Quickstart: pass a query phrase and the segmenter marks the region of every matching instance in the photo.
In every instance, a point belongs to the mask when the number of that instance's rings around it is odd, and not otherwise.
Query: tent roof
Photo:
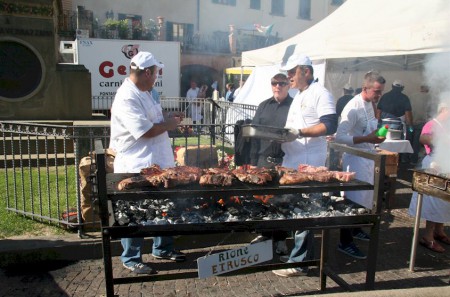
[[[269,47],[242,53],[242,66],[251,66],[268,65],[284,62],[294,52],[300,52],[309,56],[312,60],[338,58],[388,56],[433,53],[450,51],[450,1],[446,0],[352,0],[347,0],[342,6],[316,25],[289,39]]]

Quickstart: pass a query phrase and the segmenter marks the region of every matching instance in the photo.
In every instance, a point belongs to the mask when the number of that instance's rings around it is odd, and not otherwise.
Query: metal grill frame
[[[360,226],[370,226],[371,230],[370,234],[371,238],[368,252],[365,287],[369,290],[374,288],[375,273],[377,256],[380,223],[381,219],[381,200],[383,196],[382,178],[384,178],[385,156],[352,148],[347,146],[334,143],[329,144],[329,154],[332,155],[338,152],[345,152],[370,159],[375,162],[375,177],[373,186],[365,184],[363,189],[374,189],[374,206],[371,213],[357,216],[296,219],[273,221],[255,221],[195,224],[158,225],[146,226],[114,226],[111,220],[112,210],[112,200],[115,193],[108,192],[108,181],[105,169],[104,152],[101,141],[95,142],[96,153],[97,173],[96,178],[102,226],[103,256],[107,296],[114,296],[114,285],[129,283],[178,279],[197,277],[197,272],[175,273],[160,275],[114,278],[112,266],[111,239],[121,237],[140,237],[164,235],[183,235],[239,232],[259,230],[288,230],[313,229],[322,231],[321,244],[321,254],[319,259],[298,263],[258,265],[233,272],[233,274],[244,274],[292,267],[313,266],[319,266],[320,274],[320,288],[323,292],[326,288],[326,277],[329,277],[342,287],[350,291],[354,290],[327,265],[328,260],[329,230]],[[282,191],[286,193],[318,192],[319,188],[297,187],[286,187]],[[333,191],[337,189],[360,190],[362,186],[346,186],[342,184],[328,187],[320,187],[323,192]],[[241,193],[251,194],[248,189],[238,190],[232,189],[226,194],[233,195]],[[282,194],[280,189],[273,188],[270,192]],[[127,194],[119,195],[121,199],[127,199]],[[198,195],[198,193],[190,192],[185,195]],[[139,195],[135,193],[130,195],[130,199],[136,199],[131,196]],[[225,195],[222,188],[220,194]],[[262,186],[261,191],[267,192]],[[181,191],[177,191],[178,196]]]

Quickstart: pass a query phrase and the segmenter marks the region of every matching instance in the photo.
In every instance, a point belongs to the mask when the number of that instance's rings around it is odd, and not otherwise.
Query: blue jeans
[[[314,233],[309,230],[295,230],[294,241],[295,245],[290,254],[288,263],[300,262],[309,260],[313,260],[314,254]],[[305,267],[301,270],[306,272],[309,268]]]
[[[138,263],[142,263],[142,259],[141,248],[144,242],[144,238],[122,238],[121,243],[124,250],[121,256],[121,261],[127,266],[132,266]],[[173,237],[167,236],[162,237],[153,237],[152,255],[161,256],[170,253],[173,249],[173,244],[174,240]]]

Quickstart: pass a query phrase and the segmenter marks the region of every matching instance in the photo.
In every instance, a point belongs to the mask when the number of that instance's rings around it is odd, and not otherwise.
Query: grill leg
[[[320,269],[320,289],[321,291],[325,291],[326,287],[326,280],[327,276],[326,273],[325,268],[327,264],[328,258],[329,236],[329,229],[323,229],[322,232],[321,250]]]
[[[415,260],[416,256],[417,245],[419,238],[420,220],[422,205],[423,199],[423,195],[420,193],[418,193],[417,199],[416,218],[415,216],[414,233],[412,243],[409,270],[414,273]]]
[[[110,239],[108,234],[106,234],[105,234],[104,230],[102,235],[103,239],[103,256],[104,268],[105,276],[106,292],[106,296],[109,297],[114,297],[114,291],[113,274],[112,263],[111,244]]]

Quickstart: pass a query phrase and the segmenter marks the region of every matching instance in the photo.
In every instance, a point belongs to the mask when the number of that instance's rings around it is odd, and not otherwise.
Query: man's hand
[[[180,124],[181,120],[181,118],[179,117],[173,117],[169,118],[165,121],[168,127],[168,130],[172,130],[176,129],[176,127]]]
[[[286,127],[287,130],[288,128],[288,134],[287,132],[286,138],[287,142],[291,142],[295,140],[299,137],[299,129]]]
[[[377,131],[376,129],[366,136],[365,137],[366,141],[365,142],[369,143],[378,144],[383,142],[387,139],[385,137],[381,137],[376,135]]]

